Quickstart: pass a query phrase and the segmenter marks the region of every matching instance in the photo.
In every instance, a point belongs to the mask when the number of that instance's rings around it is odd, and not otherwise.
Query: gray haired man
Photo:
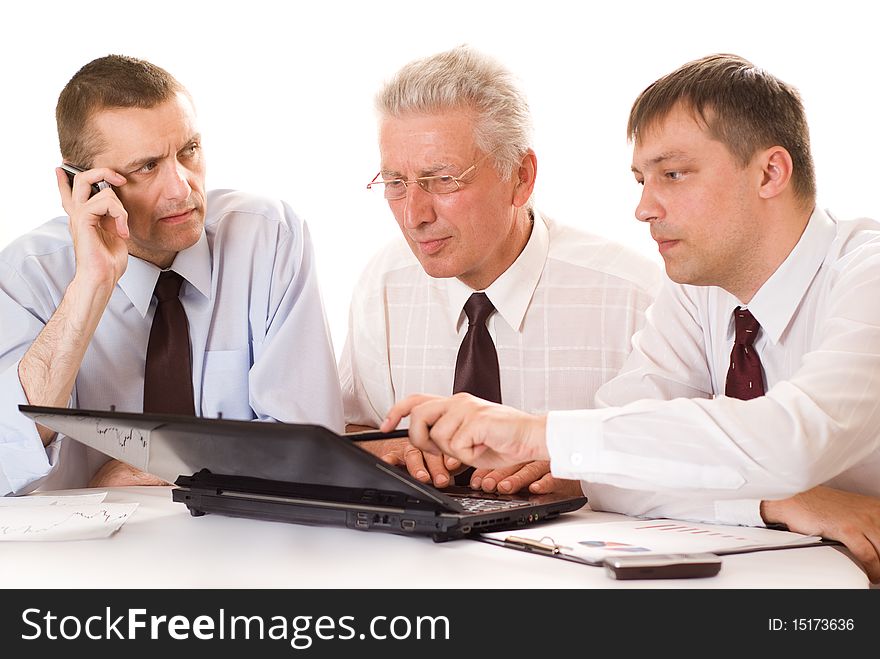
[[[630,338],[642,324],[659,278],[659,268],[630,250],[605,239],[558,224],[534,210],[532,197],[538,170],[528,104],[513,76],[499,63],[465,46],[409,63],[397,72],[378,94],[380,170],[367,187],[385,199],[404,237],[381,250],[369,263],[352,297],[348,337],[339,367],[348,427],[378,427],[396,402],[416,391],[447,395],[459,390],[535,413],[591,406],[596,390],[618,372],[630,350]],[[512,492],[528,486],[533,493],[579,489],[577,482],[552,479],[547,460],[473,472],[468,482],[474,488]],[[460,462],[424,454],[406,441],[397,440],[367,447],[390,463],[405,465],[414,477],[442,488]]]

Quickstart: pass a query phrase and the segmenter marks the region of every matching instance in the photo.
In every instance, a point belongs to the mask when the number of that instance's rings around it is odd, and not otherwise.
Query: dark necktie
[[[500,375],[496,348],[487,327],[487,320],[494,311],[494,306],[484,293],[473,293],[463,307],[468,320],[468,328],[459,350],[456,362],[453,393],[465,392],[492,402],[501,403]]]
[[[468,320],[468,329],[459,349],[455,370],[453,393],[466,392],[483,399],[497,403],[501,403],[500,375],[496,348],[487,327],[487,321],[496,308],[484,293],[473,293],[463,307]],[[468,485],[474,468],[470,468],[454,477],[457,485]]]
[[[188,323],[179,295],[183,279],[174,271],[163,271],[159,276],[154,293],[158,301],[148,342],[145,365],[144,394],[143,412],[166,413],[185,415],[195,415],[194,404]]]
[[[730,365],[727,376],[725,394],[730,397],[747,400],[759,397],[764,395],[762,367],[760,359],[753,347],[754,342],[760,327],[759,323],[747,309],[738,307],[734,310],[735,340],[730,359]]]

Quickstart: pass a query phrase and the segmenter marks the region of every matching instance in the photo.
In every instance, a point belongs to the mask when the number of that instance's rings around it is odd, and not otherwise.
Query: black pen
[[[385,439],[404,438],[408,437],[408,429],[399,429],[388,432],[374,431],[367,431],[351,433],[346,433],[341,437],[357,441],[383,440]]]

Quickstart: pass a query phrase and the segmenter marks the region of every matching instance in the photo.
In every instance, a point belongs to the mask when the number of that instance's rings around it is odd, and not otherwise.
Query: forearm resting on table
[[[113,487],[136,486],[163,486],[172,485],[169,482],[114,459],[110,459],[98,470],[89,482],[88,487]]]

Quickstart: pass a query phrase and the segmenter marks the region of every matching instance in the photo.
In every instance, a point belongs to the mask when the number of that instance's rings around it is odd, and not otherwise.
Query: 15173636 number
[[[793,618],[789,619],[771,618],[768,621],[768,629],[771,631],[850,631],[854,630],[854,620],[851,618]]]

